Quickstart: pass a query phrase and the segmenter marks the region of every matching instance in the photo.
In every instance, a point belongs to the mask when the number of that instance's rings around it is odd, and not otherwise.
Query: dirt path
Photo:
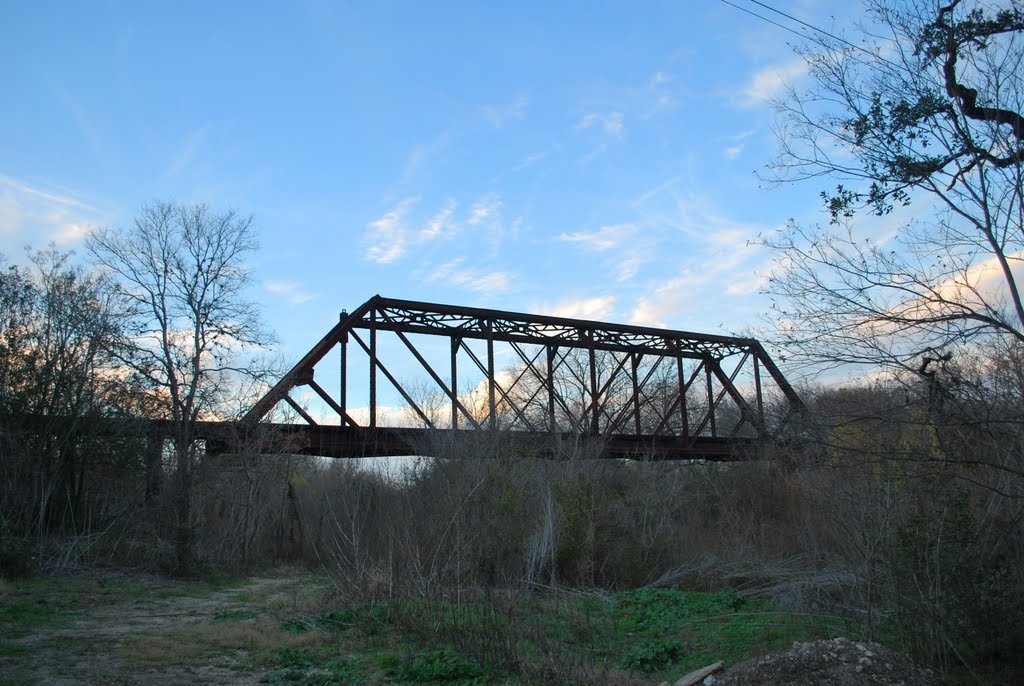
[[[292,635],[282,629],[282,619],[302,616],[305,608],[313,607],[330,588],[324,579],[304,571],[280,570],[272,574],[233,582],[178,582],[147,575],[97,573],[22,582],[7,582],[0,590],[3,611],[0,644],[0,684],[52,684],[66,686],[82,684],[254,684],[266,677],[260,658],[275,650],[320,639],[316,634]]]

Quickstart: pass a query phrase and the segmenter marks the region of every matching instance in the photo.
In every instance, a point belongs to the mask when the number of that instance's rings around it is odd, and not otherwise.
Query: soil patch
[[[0,593],[9,621],[0,624],[0,676],[0,684],[51,684],[62,686],[103,683],[168,685],[185,683],[235,685],[259,683],[265,675],[259,656],[265,648],[319,640],[317,635],[298,637],[281,635],[281,619],[315,603],[318,595],[328,592],[326,581],[303,570],[280,570],[271,575],[238,580],[202,581],[176,581],[148,575],[98,571],[7,584]]]

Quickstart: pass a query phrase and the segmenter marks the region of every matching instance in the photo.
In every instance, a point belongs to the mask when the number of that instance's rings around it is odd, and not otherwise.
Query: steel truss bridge
[[[271,439],[266,449],[338,457],[377,455],[426,454],[438,438],[466,437],[468,432],[496,432],[537,452],[554,452],[567,441],[595,444],[604,456],[662,459],[745,459],[759,445],[773,441],[790,417],[804,406],[760,342],[751,339],[385,298],[377,295],[350,313],[343,312],[338,323],[229,430],[246,434],[259,425]],[[228,427],[211,425],[199,429],[212,445],[229,441]],[[396,422],[394,408],[381,400],[384,394],[401,398],[401,420]],[[267,422],[283,409],[290,410],[300,423]],[[418,369],[417,381],[400,380],[397,367]],[[310,410],[310,402],[320,405],[320,412]]]

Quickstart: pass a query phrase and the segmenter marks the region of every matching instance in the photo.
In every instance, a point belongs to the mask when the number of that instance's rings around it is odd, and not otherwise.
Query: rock
[[[720,661],[713,664],[691,672],[675,682],[674,686],[695,686],[705,681],[705,679],[723,669],[723,663]],[[711,683],[715,683],[714,679]]]

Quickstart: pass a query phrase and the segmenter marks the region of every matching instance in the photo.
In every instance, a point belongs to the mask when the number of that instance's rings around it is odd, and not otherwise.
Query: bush
[[[0,577],[9,578],[15,578],[27,575],[35,567],[36,561],[33,544],[28,538],[13,531],[7,524],[3,522],[0,526]]]

